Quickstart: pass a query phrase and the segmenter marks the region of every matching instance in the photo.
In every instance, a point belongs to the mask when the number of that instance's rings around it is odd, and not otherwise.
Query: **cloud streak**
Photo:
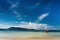
[[[8,1],[11,5],[10,9],[17,7],[17,5],[20,3],[18,2],[14,3],[10,1]]]
[[[16,21],[14,22],[18,24],[21,19],[22,21],[22,17],[21,16],[17,11],[13,10],[13,14],[15,14]]]
[[[13,10],[14,15],[15,14],[17,18],[20,17],[22,16],[18,13],[18,12]]]
[[[40,15],[36,21],[37,22],[41,21],[46,17],[50,14],[49,13],[45,13],[41,15]]]
[[[26,8],[34,10],[36,7],[37,9],[40,3],[38,2],[36,3],[35,4],[31,6],[27,6]]]
[[[19,23],[18,21],[20,21],[22,19],[20,14],[17,12],[15,8],[18,6],[19,2],[13,3],[15,2],[8,1],[11,5],[11,7],[9,8],[13,13],[14,14],[16,19],[18,19],[14,22]]]
[[[37,18],[41,21],[42,20],[49,15],[49,13],[45,13],[40,16]]]

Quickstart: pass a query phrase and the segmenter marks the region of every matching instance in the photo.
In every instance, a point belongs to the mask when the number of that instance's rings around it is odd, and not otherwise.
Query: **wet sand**
[[[55,32],[51,33],[39,32],[0,32],[0,40],[60,40],[60,32],[58,33],[53,33]]]

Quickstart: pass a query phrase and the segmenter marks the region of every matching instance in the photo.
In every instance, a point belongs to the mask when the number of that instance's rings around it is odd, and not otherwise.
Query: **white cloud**
[[[45,13],[38,17],[39,20],[45,19],[44,18],[49,15],[49,13]]]
[[[22,19],[20,14],[17,12],[15,8],[18,6],[19,2],[14,2],[8,1],[11,5],[12,6],[8,9],[12,10],[13,13],[13,14],[17,15],[15,16],[16,20],[16,21],[14,22],[19,23],[18,21],[20,21]],[[12,8],[13,8],[14,9],[12,9]]]
[[[30,29],[40,30],[41,29],[53,29],[54,27],[55,26],[51,26],[47,24],[36,23],[28,22],[20,22],[19,24],[15,25],[10,24],[6,23],[8,24],[2,23],[0,23],[0,28],[2,28],[6,29],[12,27],[18,27]],[[42,14],[40,17],[39,15],[37,22],[38,20],[38,22],[42,20],[47,16],[49,15],[49,13],[46,13]],[[13,12],[16,16],[16,19],[17,17],[19,21],[21,17],[21,16],[17,11],[13,10]],[[19,4],[19,2],[15,3],[12,3],[10,0],[9,3],[11,3],[12,6],[9,8],[11,9],[15,7]],[[33,6],[38,6],[40,4],[38,3],[37,3]],[[16,22],[18,23],[17,20]]]
[[[17,11],[13,10],[13,12],[16,16],[15,15],[16,21],[14,22],[19,23],[18,21],[22,20],[22,17],[21,16]]]
[[[14,3],[10,1],[8,1],[11,5],[11,7],[10,8],[16,16],[17,17],[21,17],[21,15],[14,9],[13,11],[12,7],[13,9],[15,7],[16,9],[16,6],[20,3],[18,2]]]
[[[21,16],[17,11],[13,10],[13,12],[16,16],[17,17],[21,17]]]
[[[18,27],[30,29],[38,29],[40,25],[40,24],[28,22],[20,22],[20,23],[16,25],[12,25],[7,23],[0,23],[0,28],[2,28],[6,29],[12,27]]]
[[[10,9],[11,9],[15,7],[18,7],[16,6],[20,3],[18,2],[14,3],[10,1],[8,1],[11,5]]]
[[[8,1],[11,5],[11,7],[9,8],[13,13],[14,14],[16,19],[15,23],[20,23],[17,21],[20,21],[22,19],[20,14],[14,9],[18,6],[19,2],[13,3],[15,2]],[[13,8],[13,9],[12,10],[12,8]],[[12,23],[13,23],[13,22],[12,21]]]
[[[11,5],[10,9],[16,7],[18,7],[16,6],[20,3],[18,2],[15,4]]]
[[[34,7],[38,6],[40,3],[39,2],[35,4]]]
[[[29,29],[42,30],[47,30],[45,29],[52,30],[60,30],[60,26],[54,27],[56,26],[51,26],[47,24],[35,23],[29,22],[25,22],[21,21],[23,22],[18,23],[20,24],[16,24],[12,25],[14,24],[4,23],[0,23],[0,28],[3,29],[7,29],[11,27],[17,27]]]
[[[37,9],[40,3],[38,2],[34,4],[35,5],[24,7],[32,10],[34,10],[36,7]]]
[[[8,24],[4,24],[0,23],[0,28],[3,29],[7,29],[11,27],[13,27],[13,25]]]
[[[37,22],[44,20],[43,19],[49,15],[49,13],[45,13],[41,15],[37,18],[39,19],[35,21]]]
[[[15,4],[13,2],[9,1],[7,1],[11,4]]]
[[[54,30],[58,29],[54,27],[56,26],[51,26],[47,24],[36,23],[28,22],[20,22],[19,24],[14,27],[18,27],[30,29],[41,30],[46,30],[46,29],[50,30]]]

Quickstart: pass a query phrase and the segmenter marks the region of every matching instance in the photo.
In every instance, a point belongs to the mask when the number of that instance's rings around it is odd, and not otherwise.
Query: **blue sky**
[[[9,24],[19,24],[20,22],[28,22],[28,23],[31,22],[32,23],[48,24],[48,25],[55,26],[56,28],[59,26],[60,26],[60,0],[0,0],[0,23],[5,23],[5,24],[8,24],[9,23]],[[42,19],[41,18],[42,15],[46,14],[46,16],[45,17],[42,17]],[[36,22],[37,20],[38,22]],[[40,20],[41,20],[41,21]]]

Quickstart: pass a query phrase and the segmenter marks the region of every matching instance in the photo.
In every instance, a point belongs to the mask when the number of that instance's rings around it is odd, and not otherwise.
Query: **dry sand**
[[[23,38],[13,38],[9,39],[0,39],[1,40],[60,40],[60,38],[25,38],[27,39]]]
[[[60,38],[54,37],[56,38],[52,37],[54,38],[48,37],[42,38],[38,37],[34,37],[22,38],[22,37],[10,38],[6,37],[8,38],[0,38],[0,40],[60,40]]]

